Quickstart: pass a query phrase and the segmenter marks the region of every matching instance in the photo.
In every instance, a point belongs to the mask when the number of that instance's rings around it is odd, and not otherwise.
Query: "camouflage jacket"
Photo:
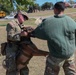
[[[8,23],[6,28],[7,34],[7,39],[11,41],[20,41],[20,36],[21,30],[19,26],[19,24],[18,20],[12,20],[12,21]],[[20,25],[22,27],[24,27],[24,25]]]

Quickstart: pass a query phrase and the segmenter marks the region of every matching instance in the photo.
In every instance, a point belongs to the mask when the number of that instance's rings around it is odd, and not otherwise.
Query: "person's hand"
[[[22,30],[24,30],[29,33],[30,33],[35,29],[33,28],[29,26],[30,27],[24,27],[24,29]]]
[[[20,36],[26,36],[27,38],[28,34],[26,31],[22,31],[20,34]]]

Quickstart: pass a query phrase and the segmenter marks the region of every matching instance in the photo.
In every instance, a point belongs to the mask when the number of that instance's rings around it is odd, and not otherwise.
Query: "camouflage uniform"
[[[58,75],[61,67],[63,67],[65,75],[76,75],[75,65],[74,61],[75,63],[74,59],[74,55],[72,56],[68,59],[62,59],[54,57],[50,55],[47,57],[46,65],[45,72],[45,74],[43,75]]]
[[[19,24],[18,20],[13,20],[7,24],[7,29],[6,27],[7,35],[7,40],[11,40],[10,41],[7,45],[6,52],[6,64],[7,68],[6,75],[17,75],[16,64],[16,58],[15,60],[17,53],[16,53],[18,49],[18,46],[16,42],[20,41],[20,34],[21,30],[18,24]],[[27,66],[25,67],[24,68],[20,70],[20,75],[28,75],[29,71],[28,67]],[[22,24],[21,27],[23,26]]]

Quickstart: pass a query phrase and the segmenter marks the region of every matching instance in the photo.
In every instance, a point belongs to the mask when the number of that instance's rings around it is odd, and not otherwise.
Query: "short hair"
[[[65,9],[65,3],[61,1],[59,2],[57,2],[54,6],[54,8],[60,11],[64,11]]]

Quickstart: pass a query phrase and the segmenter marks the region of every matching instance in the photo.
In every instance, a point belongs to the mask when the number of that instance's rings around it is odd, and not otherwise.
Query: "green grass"
[[[28,16],[31,17],[37,16],[40,17],[45,16],[49,16],[54,14],[53,11],[54,10],[44,10],[46,11],[42,11],[38,12],[40,11],[33,13],[29,13]],[[67,8],[66,10],[65,8],[65,13],[67,13],[76,12],[76,8]]]
[[[46,11],[42,11],[38,12],[40,11],[33,13],[28,13],[28,16],[31,17],[43,17],[47,16],[54,15],[53,12],[53,10],[44,10]],[[34,18],[30,18],[29,20],[24,22],[25,25],[36,25],[35,22],[36,19]],[[67,8],[64,13],[66,14],[69,13],[76,12],[76,8]],[[5,21],[0,21],[0,26],[6,26],[7,24],[10,20],[3,20]],[[76,19],[76,13],[72,14],[68,14],[68,16],[72,17],[75,21]]]
[[[25,25],[35,25],[35,20],[37,19],[32,18],[24,22]]]
[[[36,19],[32,18],[31,18],[23,23],[26,25],[35,25],[35,23],[34,23]],[[5,21],[0,21],[0,26],[6,26],[9,21],[10,23],[10,20],[3,20]]]
[[[29,62],[28,66],[30,70],[29,75],[44,75],[44,69],[45,69],[45,61],[46,61],[46,57],[42,57],[40,56],[40,57],[37,57],[37,56],[35,57],[35,56],[30,60],[30,62]],[[5,27],[10,20],[0,21],[0,25],[1,27],[0,27],[0,34],[1,36],[0,37],[1,40],[0,40],[0,45],[1,43],[6,41],[6,36],[8,36],[6,35],[6,27]],[[47,51],[48,50],[48,47],[47,47],[47,41],[41,40],[36,38],[32,38],[32,40],[34,43],[39,49],[46,50]],[[49,11],[41,11],[41,12],[37,12],[37,13],[29,13],[28,15],[31,17],[34,17],[34,16],[40,16],[41,17],[41,16],[48,16],[48,15],[53,15],[53,11],[52,10],[49,10]],[[0,75],[5,75],[5,69],[2,67],[2,61],[5,58],[2,56],[0,57]],[[35,22],[35,19],[34,18],[30,18],[29,20],[24,22],[25,25],[33,25],[33,26],[36,26],[34,22]],[[65,13],[71,13],[71,12],[76,12],[76,9],[67,9],[65,10]],[[69,16],[71,16],[73,19],[76,19],[76,16],[75,16],[76,14],[71,15],[69,14]],[[61,68],[61,70],[60,72],[59,75],[64,75],[63,69]],[[40,16],[40,15],[42,15]],[[4,27],[3,27],[4,26]]]
[[[67,13],[76,12],[76,8],[67,8],[66,10],[65,8],[65,13]]]
[[[7,22],[10,22],[8,21],[0,21],[0,26],[6,26]]]

